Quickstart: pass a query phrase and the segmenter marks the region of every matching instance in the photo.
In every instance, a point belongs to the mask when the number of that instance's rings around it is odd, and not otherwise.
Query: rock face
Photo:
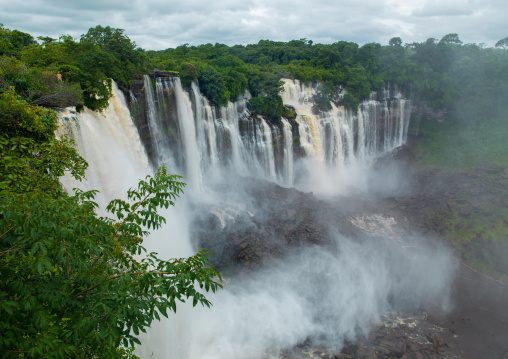
[[[328,345],[314,345],[310,339],[293,348],[282,351],[277,358],[292,359],[309,359],[313,358],[332,359],[416,359],[459,358],[463,356],[455,349],[455,345],[448,342],[448,338],[453,342],[453,334],[450,329],[439,327],[433,320],[428,318],[424,312],[416,310],[410,313],[392,313],[382,318],[382,322],[372,325],[368,337],[360,337],[353,341],[347,341],[344,347],[339,350]]]
[[[272,183],[242,178],[240,188],[234,188],[235,193],[242,193],[247,199],[242,201],[250,204],[240,208],[221,203],[207,208],[201,207],[193,226],[193,237],[197,239],[197,246],[206,248],[213,253],[211,261],[220,271],[235,267],[235,272],[244,269],[251,270],[260,268],[264,262],[273,258],[282,258],[289,250],[304,246],[319,245],[332,247],[334,242],[330,235],[330,223],[333,223],[333,229],[349,236],[356,234],[356,230],[347,219],[326,203],[315,198],[312,194],[299,192],[295,189],[282,187]]]
[[[405,217],[423,232],[427,232],[442,236],[451,242],[465,259],[473,259],[489,264],[490,269],[502,275],[508,276],[508,265],[506,258],[508,251],[508,244],[504,233],[507,226],[506,219],[506,208],[508,208],[508,180],[504,175],[504,168],[492,165],[470,170],[450,173],[442,171],[420,169],[413,173],[411,193],[407,195],[391,197],[385,201],[386,209]]]
[[[138,130],[139,135],[147,153],[150,157],[153,152],[153,146],[150,140],[150,130],[148,124],[146,113],[147,113],[147,109],[144,82],[142,78],[137,78],[133,80],[130,90],[122,89],[124,93],[131,115]]]

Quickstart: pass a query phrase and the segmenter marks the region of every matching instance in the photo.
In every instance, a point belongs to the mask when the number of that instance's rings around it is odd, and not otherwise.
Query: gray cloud
[[[468,15],[473,15],[475,5],[473,1],[450,1],[446,2],[433,0],[428,0],[422,8],[415,9],[412,14],[419,17],[431,17],[438,16],[440,17]]]
[[[302,0],[261,0],[255,1],[219,0],[214,2],[201,0],[176,1],[158,0],[137,0],[128,2],[117,0],[90,0],[86,2],[55,0],[0,0],[0,22],[9,28],[28,32],[36,36],[42,35],[56,38],[65,33],[77,38],[91,27],[98,25],[109,26],[125,29],[125,33],[140,46],[146,49],[162,49],[187,43],[194,45],[205,43],[245,44],[256,43],[261,39],[280,41],[303,38],[311,39],[316,43],[330,43],[341,40],[352,41],[362,44],[370,42],[385,44],[394,36],[399,36],[407,43],[425,40],[430,37],[440,38],[449,33],[457,33],[464,42],[484,42],[489,46],[507,35],[503,30],[505,26],[505,16],[508,12],[508,2],[501,0],[450,0],[446,1],[426,0],[403,2],[392,0],[360,0],[356,1]]]

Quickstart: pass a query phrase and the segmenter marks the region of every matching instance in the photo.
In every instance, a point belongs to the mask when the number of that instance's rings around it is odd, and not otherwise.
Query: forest
[[[57,118],[53,108],[75,106],[78,111],[84,106],[96,110],[105,109],[112,94],[112,80],[126,90],[136,78],[156,70],[177,72],[185,87],[197,81],[202,92],[212,104],[221,107],[249,91],[252,97],[249,101],[250,110],[273,120],[290,115],[281,98],[282,78],[291,78],[318,85],[315,103],[319,110],[331,109],[331,103],[357,110],[361,101],[390,84],[398,85],[421,113],[445,113],[445,122],[421,120],[423,115],[411,122],[411,131],[426,134],[420,144],[423,154],[422,162],[430,167],[459,170],[489,163],[508,166],[507,137],[508,38],[502,39],[492,48],[479,44],[464,44],[457,34],[447,34],[440,39],[430,38],[421,43],[405,43],[398,37],[390,39],[387,45],[372,43],[362,45],[341,41],[330,44],[316,44],[307,38],[285,42],[262,40],[256,44],[228,46],[220,43],[195,46],[184,45],[159,51],[141,49],[120,29],[96,25],[78,39],[63,34],[59,39],[39,37],[0,26],[0,252],[0,317],[5,318],[0,323],[0,356],[8,358],[132,357],[132,346],[139,342],[136,336],[162,315],[175,310],[177,301],[189,300],[194,304],[211,305],[204,295],[194,287],[199,286],[206,292],[221,288],[220,274],[207,264],[207,253],[202,251],[187,259],[162,260],[150,252],[141,262],[135,256],[144,252],[142,238],[165,222],[156,210],[174,204],[185,185],[177,175],[169,175],[163,166],[153,177],[146,178],[127,194],[133,203],[115,200],[106,208],[117,220],[96,215],[95,191],[66,194],[58,180],[66,171],[78,179],[83,178],[87,165],[68,138],[57,140],[54,136]]]

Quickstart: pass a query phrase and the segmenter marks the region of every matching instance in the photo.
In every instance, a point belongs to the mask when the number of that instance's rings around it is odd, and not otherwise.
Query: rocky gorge
[[[176,77],[170,74],[156,74],[137,81],[131,92],[125,91],[129,109],[143,145],[130,143],[118,145],[127,151],[144,146],[143,171],[163,163],[184,176],[190,187],[184,207],[173,213],[172,225],[192,248],[207,248],[211,253],[210,262],[224,275],[224,297],[212,298],[217,308],[203,315],[208,323],[232,325],[222,330],[216,329],[200,334],[201,327],[197,326],[190,336],[199,343],[206,342],[210,357],[253,357],[247,345],[235,339],[238,332],[245,342],[254,340],[260,358],[505,358],[507,349],[506,286],[500,280],[505,270],[503,216],[498,216],[506,207],[506,169],[491,165],[462,172],[429,169],[420,162],[418,137],[407,136],[410,102],[395,96],[382,101],[374,98],[363,104],[358,114],[337,109],[327,114],[315,113],[311,99],[313,89],[296,83],[287,83],[296,115],[294,120],[273,123],[249,113],[245,97],[223,109],[210,106],[200,94],[197,85],[184,91]],[[223,341],[240,347],[231,352],[221,353]],[[149,341],[142,345],[156,357],[158,348]],[[111,164],[101,163],[109,171],[100,183],[110,183]],[[165,243],[156,250],[173,248]],[[252,298],[269,298],[267,303]],[[250,313],[253,305],[260,313]],[[477,269],[496,278],[480,274]]]
[[[502,212],[508,205],[508,169],[490,165],[465,172],[449,172],[426,169],[418,163],[417,138],[378,159],[373,168],[396,168],[406,175],[409,186],[400,194],[390,195],[371,184],[372,192],[354,192],[344,196],[323,200],[310,193],[305,193],[268,183],[255,183],[245,180],[243,190],[248,191],[257,202],[253,208],[259,208],[266,217],[265,221],[257,222],[249,215],[243,220],[221,222],[216,215],[202,216],[196,224],[195,235],[200,245],[214,251],[212,262],[228,277],[251,271],[255,271],[275,258],[283,258],[286,253],[299,246],[335,246],[329,234],[334,231],[350,237],[361,237],[365,226],[358,227],[357,218],[370,218],[371,223],[376,221],[375,216],[380,214],[393,220],[389,235],[397,237],[402,241],[412,237],[426,238],[444,243],[457,263],[457,272],[451,288],[451,307],[447,312],[431,307],[393,309],[373,323],[368,333],[348,341],[342,349],[313,344],[312,337],[291,349],[265,353],[265,358],[384,359],[392,358],[413,359],[452,358],[508,358],[508,344],[506,337],[508,330],[508,287],[506,283],[506,241],[501,238],[496,241],[488,237],[488,228],[503,218]],[[469,226],[468,238],[454,238],[455,232],[464,226]],[[475,229],[476,222],[467,222],[473,216],[483,223],[481,229]],[[214,250],[217,243],[221,243],[219,250]],[[207,213],[218,213],[210,209]]]

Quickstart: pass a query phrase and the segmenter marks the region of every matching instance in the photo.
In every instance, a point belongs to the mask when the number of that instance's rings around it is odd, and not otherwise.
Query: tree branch
[[[15,227],[13,224],[11,227],[7,229],[4,233],[0,235],[0,239],[2,237]]]
[[[151,273],[152,274],[172,274],[169,272],[136,272],[132,273],[127,273],[116,275],[106,279],[105,282],[106,282],[123,277],[127,276],[128,275],[139,275]],[[83,290],[79,293],[73,296],[72,299],[74,299],[98,287],[104,283],[99,283],[89,288]]]
[[[0,252],[0,256],[2,256],[8,253],[9,252],[17,250],[25,249],[29,248],[29,246],[19,247],[18,246],[20,245],[15,245],[17,246],[14,246],[10,248],[9,249],[2,252]]]

